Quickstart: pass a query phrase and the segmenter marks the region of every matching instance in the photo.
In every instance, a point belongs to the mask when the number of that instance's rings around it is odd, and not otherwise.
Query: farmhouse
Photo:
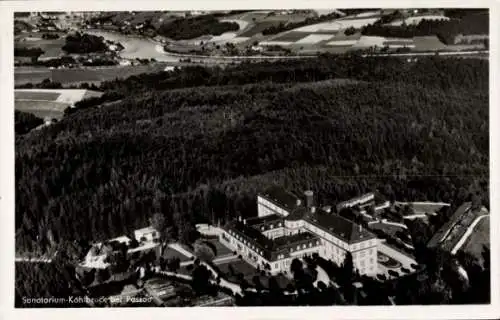
[[[373,275],[377,273],[377,239],[372,233],[360,226],[332,212],[327,208],[320,209],[315,206],[312,191],[305,191],[303,197],[305,201],[280,188],[274,187],[258,195],[258,217],[249,219],[239,219],[226,225],[220,236],[220,241],[233,250],[237,251],[246,261],[254,266],[266,269],[273,273],[286,272],[290,267],[292,260],[316,253],[339,264],[343,262],[347,251],[352,254],[355,268],[362,274]],[[359,199],[364,201],[372,199],[370,195]],[[359,203],[358,199],[352,203]]]

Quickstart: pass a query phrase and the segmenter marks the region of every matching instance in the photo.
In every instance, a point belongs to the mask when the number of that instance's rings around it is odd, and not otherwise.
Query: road
[[[477,217],[470,225],[457,243],[450,252],[454,255],[460,249],[474,230],[475,226],[484,218],[489,216],[489,214],[485,214]]]

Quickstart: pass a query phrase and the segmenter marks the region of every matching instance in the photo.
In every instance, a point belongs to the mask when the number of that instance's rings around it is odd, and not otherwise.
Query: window
[[[309,243],[309,248],[311,248],[312,247],[312,243]]]
[[[272,228],[274,227],[272,223],[270,226],[270,229],[274,229]]]
[[[278,263],[275,263],[275,269],[278,268]]]
[[[300,245],[298,245],[297,248],[297,250],[300,250]]]
[[[363,267],[365,266],[365,260],[361,260],[360,262],[360,266]]]
[[[302,247],[304,250],[306,248],[306,244],[303,244]]]

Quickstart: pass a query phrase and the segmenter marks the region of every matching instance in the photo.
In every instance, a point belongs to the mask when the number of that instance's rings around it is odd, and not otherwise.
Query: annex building
[[[269,270],[271,273],[288,272],[293,259],[316,253],[322,257],[333,261],[339,265],[343,263],[346,253],[351,252],[353,259],[354,265],[360,274],[371,275],[377,274],[377,240],[376,236],[361,226],[332,212],[331,207],[318,208],[315,205],[312,191],[305,191],[302,199],[278,187],[273,187],[257,196],[258,210],[258,217],[247,219],[239,219],[228,224],[220,235],[220,241],[239,254],[249,263],[256,267]],[[342,208],[357,206],[365,206],[373,201],[373,193],[340,204]]]

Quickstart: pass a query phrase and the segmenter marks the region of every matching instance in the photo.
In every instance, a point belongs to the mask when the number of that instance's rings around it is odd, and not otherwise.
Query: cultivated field
[[[51,79],[52,75],[51,70],[47,68],[31,67],[16,67],[14,71],[14,83],[16,86],[28,83],[39,83],[46,79]]]
[[[100,83],[98,82],[113,80],[117,78],[125,78],[143,73],[151,73],[164,71],[166,64],[157,63],[159,64],[132,66],[118,66],[84,69],[56,69],[52,70],[52,81],[60,83],[64,85],[77,84],[85,82]]]
[[[295,32],[294,31],[290,32],[284,33],[278,36],[273,38],[273,41],[284,42],[294,42],[302,39],[308,36],[309,35],[308,33],[300,32]]]
[[[294,31],[305,32],[314,32],[312,33],[320,32],[337,31],[347,29],[351,27],[358,28],[358,29],[364,26],[374,23],[378,18],[365,18],[361,19],[339,19],[327,22],[305,26],[294,30]]]
[[[52,118],[59,119],[63,117],[65,109],[71,105],[69,103],[65,103],[53,101],[29,100],[15,100],[15,109],[21,111],[25,112],[30,113],[38,117],[43,119],[47,118],[54,119]]]
[[[60,93],[56,92],[33,91],[24,90],[16,90],[15,93],[15,100],[20,100],[18,99],[27,100],[36,100],[55,101],[60,95]]]

